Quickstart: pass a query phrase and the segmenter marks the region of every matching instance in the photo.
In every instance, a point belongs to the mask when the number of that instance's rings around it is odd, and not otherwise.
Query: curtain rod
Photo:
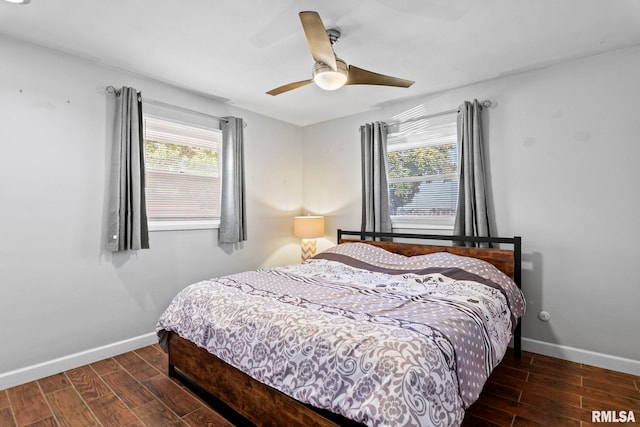
[[[389,125],[397,125],[436,117],[448,114],[451,114],[459,112],[459,108],[443,111],[421,116],[409,118],[405,120],[397,121],[393,121],[386,123]],[[498,105],[495,101],[489,100],[485,100],[479,103],[482,109],[487,108],[493,108]]]
[[[214,119],[219,121],[228,122],[228,120],[224,118],[209,114],[194,110],[193,110],[159,101],[152,99],[146,98],[142,98],[142,102],[159,106],[171,109],[178,111],[201,116]],[[112,86],[107,86],[105,90],[108,93],[118,94],[119,90]],[[246,123],[243,124],[246,126]]]

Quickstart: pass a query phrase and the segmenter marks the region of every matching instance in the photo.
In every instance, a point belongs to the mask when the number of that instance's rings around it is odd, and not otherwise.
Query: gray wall
[[[529,308],[523,324],[525,348],[594,363],[607,362],[611,367],[640,372],[639,315],[640,281],[634,269],[640,259],[640,191],[640,169],[637,164],[640,153],[640,120],[636,118],[640,93],[640,48],[631,48],[524,73],[382,107],[376,110],[304,128],[304,206],[327,217],[327,238],[321,246],[328,247],[335,228],[359,228],[360,206],[359,125],[376,120],[391,120],[405,111],[415,111],[419,115],[456,108],[463,100],[492,99],[499,105],[485,113],[485,134],[488,145],[490,178],[498,235],[522,235],[524,248],[524,286]],[[535,317],[542,308],[552,314],[550,323],[543,323]]]
[[[60,53],[0,37],[2,57],[0,71],[0,183],[0,240],[0,375],[26,368],[154,332],[158,317],[179,290],[194,281],[250,268],[295,262],[299,259],[299,242],[292,237],[292,217],[301,213],[302,181],[301,128],[188,93],[155,81],[127,74]],[[110,144],[107,140],[107,97],[99,90],[107,85],[136,87],[146,97],[220,116],[233,115],[245,118],[247,204],[249,240],[238,247],[217,245],[217,230],[151,232],[150,249],[127,254],[112,254],[105,251],[105,203]]]

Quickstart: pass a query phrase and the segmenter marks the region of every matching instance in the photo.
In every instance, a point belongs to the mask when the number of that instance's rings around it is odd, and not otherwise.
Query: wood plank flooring
[[[95,426],[114,427],[135,426],[139,427],[190,426],[228,427],[233,426],[184,387],[167,376],[167,357],[157,344],[147,347],[6,390],[0,392],[0,427],[84,427]]]
[[[167,358],[157,344],[147,347],[26,384],[0,391],[0,427],[27,427],[100,426],[107,427],[136,426],[161,427],[166,426],[227,427],[232,425],[180,384],[166,376]],[[491,376],[477,402],[468,409],[463,426],[567,426],[640,425],[640,377],[616,372],[530,353],[524,351],[521,359],[516,359],[509,352]],[[636,423],[591,423],[591,410],[620,411],[634,411]]]
[[[467,411],[463,427],[476,426],[580,426],[629,425],[640,426],[640,377],[527,352],[523,352],[521,359],[514,358],[509,351],[500,365],[495,369],[484,388],[480,397]],[[619,416],[619,411],[633,411],[637,422],[624,424],[616,423],[592,423],[592,411],[615,411]]]

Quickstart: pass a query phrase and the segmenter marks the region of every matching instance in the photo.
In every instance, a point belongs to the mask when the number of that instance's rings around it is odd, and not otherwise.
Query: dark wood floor
[[[624,411],[633,411],[637,422],[631,425],[640,425],[640,377],[526,352],[518,360],[509,352],[490,377],[478,401],[468,409],[463,426],[577,426],[630,425],[617,423],[591,423],[593,411]]]
[[[186,389],[166,376],[166,356],[156,344],[99,362],[6,390],[0,391],[0,427],[109,426],[147,426],[152,427],[175,426],[227,426],[231,425]],[[591,410],[633,411],[637,421],[634,425],[640,425],[640,377],[630,375],[524,352],[522,359],[516,359],[509,353],[490,378],[480,398],[468,411],[463,426],[591,426]],[[594,426],[606,425],[595,422]]]

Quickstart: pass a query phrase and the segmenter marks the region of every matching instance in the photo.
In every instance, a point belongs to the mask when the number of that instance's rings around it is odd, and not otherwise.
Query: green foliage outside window
[[[145,143],[145,156],[146,168],[152,170],[162,172],[180,173],[192,175],[214,177],[218,176],[218,155],[217,150],[194,146],[147,140]]]
[[[418,191],[420,185],[428,179],[417,181],[406,181],[402,182],[401,178],[418,177],[425,177],[433,175],[456,173],[457,167],[455,159],[455,150],[454,143],[434,146],[415,148],[406,150],[394,151],[388,153],[388,175],[391,180],[397,179],[401,182],[395,181],[390,187],[390,202],[393,210],[406,205],[411,202]]]

